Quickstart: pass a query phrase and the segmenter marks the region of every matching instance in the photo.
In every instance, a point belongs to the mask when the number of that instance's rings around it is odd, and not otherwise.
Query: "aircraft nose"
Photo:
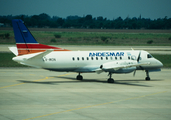
[[[162,61],[161,63],[158,59],[156,62],[158,67],[160,68],[163,67]]]

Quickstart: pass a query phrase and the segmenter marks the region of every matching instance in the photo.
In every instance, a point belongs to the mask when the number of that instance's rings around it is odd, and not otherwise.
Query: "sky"
[[[103,16],[104,18],[111,19],[115,19],[119,17],[125,18],[128,17],[132,18],[133,17],[138,17],[141,15],[142,18],[148,18],[152,19],[163,18],[166,16],[171,19],[171,0],[0,0],[0,15],[20,15],[22,14],[31,16],[32,15],[38,15],[42,13],[45,13],[51,16],[56,16],[60,17],[65,18],[68,16],[73,15],[71,16],[77,15],[81,17],[91,14],[93,17]]]

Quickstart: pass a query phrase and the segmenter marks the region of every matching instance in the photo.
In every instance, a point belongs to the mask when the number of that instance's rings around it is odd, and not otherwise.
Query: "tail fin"
[[[30,54],[32,53],[43,52],[47,50],[48,49],[54,49],[54,51],[69,51],[69,50],[56,47],[40,44],[37,42],[28,29],[25,25],[22,20],[18,19],[13,19],[15,20],[12,20],[13,27],[16,43],[16,44],[18,51],[18,55]]]

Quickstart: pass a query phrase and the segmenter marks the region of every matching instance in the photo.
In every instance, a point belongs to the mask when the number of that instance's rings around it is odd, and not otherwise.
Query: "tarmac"
[[[113,74],[113,78],[115,79],[115,83],[107,83],[108,73],[97,74],[95,73],[84,73],[82,74],[84,78],[82,81],[76,80],[77,73],[57,72],[48,71],[40,69],[30,68],[0,68],[0,120],[69,120],[130,120],[154,120],[171,120],[171,69],[164,69],[160,72],[154,72],[150,73],[151,81],[146,81],[144,80],[146,76],[144,71],[137,71],[135,77],[133,77],[133,73],[127,74]]]
[[[82,73],[84,80],[76,80],[77,73],[58,72],[54,72],[41,69],[29,68],[0,68],[0,120],[73,120],[113,120],[111,119],[120,120],[153,120],[151,119],[160,120],[171,120],[171,69],[164,69],[160,72],[154,72],[150,73],[151,81],[145,81],[146,75],[144,71],[137,71],[135,77],[133,77],[133,73],[127,74],[113,74],[113,77],[116,83],[107,83],[107,79],[109,78],[108,73],[103,73],[99,74],[93,73]],[[78,46],[64,46],[60,45],[59,47],[71,50],[81,50],[79,51],[88,50],[131,50],[131,46]],[[171,54],[171,46],[134,46],[133,50],[145,50],[153,54]],[[14,46],[16,45],[0,45],[0,52],[10,52],[7,47]]]

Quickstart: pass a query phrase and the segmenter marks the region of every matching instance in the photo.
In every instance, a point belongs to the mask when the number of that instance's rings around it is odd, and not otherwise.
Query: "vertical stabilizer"
[[[13,27],[16,43],[16,44],[18,51],[18,55],[30,54],[32,53],[43,52],[47,50],[48,49],[54,49],[54,51],[69,51],[69,50],[56,47],[40,44],[38,43],[28,29],[25,25],[22,20],[18,19],[13,19],[15,20],[12,20]]]

